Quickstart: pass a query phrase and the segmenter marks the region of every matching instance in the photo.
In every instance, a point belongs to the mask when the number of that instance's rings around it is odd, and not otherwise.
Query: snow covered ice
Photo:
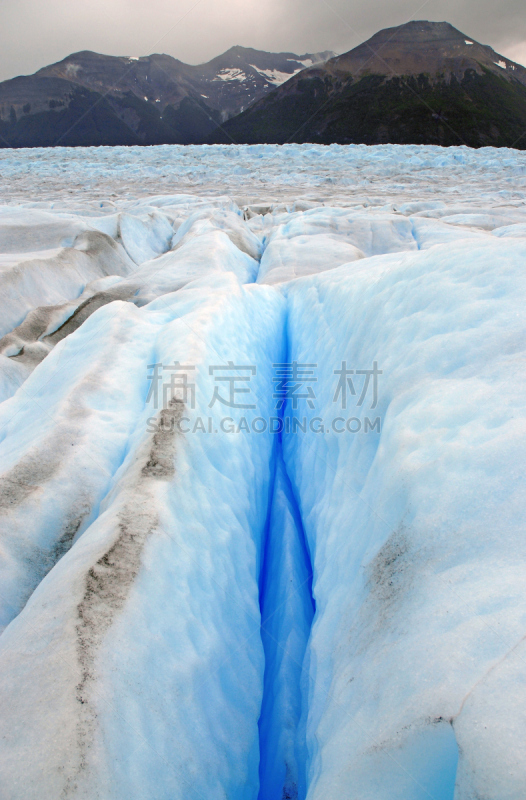
[[[4,800],[188,800],[341,800],[523,800],[526,786],[526,628],[524,506],[525,445],[526,154],[509,150],[421,147],[288,146],[105,148],[0,151],[0,181],[5,182],[0,217],[0,796]]]

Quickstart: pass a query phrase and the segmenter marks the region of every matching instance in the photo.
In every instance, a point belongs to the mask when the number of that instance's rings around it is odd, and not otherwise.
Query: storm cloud
[[[201,63],[237,44],[271,51],[315,52],[328,49],[341,53],[354,47],[380,29],[401,24],[411,19],[447,20],[471,37],[522,63],[526,63],[526,3],[522,0],[425,0],[269,0],[257,3],[251,0],[87,0],[83,4],[67,0],[0,0],[0,80],[32,72],[73,52],[89,49],[108,54],[140,56],[156,52],[164,52],[189,63]]]

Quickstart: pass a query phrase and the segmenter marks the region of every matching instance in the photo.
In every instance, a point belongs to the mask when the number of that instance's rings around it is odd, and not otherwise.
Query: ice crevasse
[[[50,213],[5,214],[3,279],[11,292],[0,356],[5,400],[0,405],[0,774],[1,796],[11,800],[189,798],[263,800],[347,798],[351,800],[522,800],[526,783],[525,611],[524,468],[524,321],[526,242],[520,208],[488,216],[468,208],[318,208],[243,214],[229,198],[206,201],[181,196],[125,207],[110,215]],[[33,251],[21,253],[15,239],[25,221],[34,233]],[[299,365],[298,390],[279,378],[277,370]]]

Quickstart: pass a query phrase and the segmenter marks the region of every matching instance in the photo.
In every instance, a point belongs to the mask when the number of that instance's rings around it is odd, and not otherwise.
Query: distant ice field
[[[0,150],[0,797],[9,800],[442,800],[524,800],[526,720],[526,490],[526,152],[492,149],[289,145],[242,147],[181,147]]]
[[[148,195],[187,192],[199,194],[232,194],[243,202],[305,199],[345,206],[349,201],[377,203],[378,199],[405,201],[428,198],[439,192],[454,200],[467,195],[474,204],[522,199],[526,188],[526,156],[522,151],[488,148],[473,150],[466,147],[446,148],[436,146],[292,145],[225,146],[180,146],[23,149],[19,150],[0,149],[0,196],[3,201],[54,200],[64,202],[69,194],[86,199],[116,200],[135,199]]]

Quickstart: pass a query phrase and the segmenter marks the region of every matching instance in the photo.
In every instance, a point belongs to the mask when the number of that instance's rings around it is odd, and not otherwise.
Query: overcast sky
[[[32,72],[73,52],[88,49],[107,54],[140,56],[162,51],[191,64],[202,63],[236,44],[271,51],[313,52],[329,49],[342,54],[381,29],[401,24],[411,19],[447,20],[471,37],[526,65],[526,0],[368,0],[215,0],[0,0],[0,80]]]

